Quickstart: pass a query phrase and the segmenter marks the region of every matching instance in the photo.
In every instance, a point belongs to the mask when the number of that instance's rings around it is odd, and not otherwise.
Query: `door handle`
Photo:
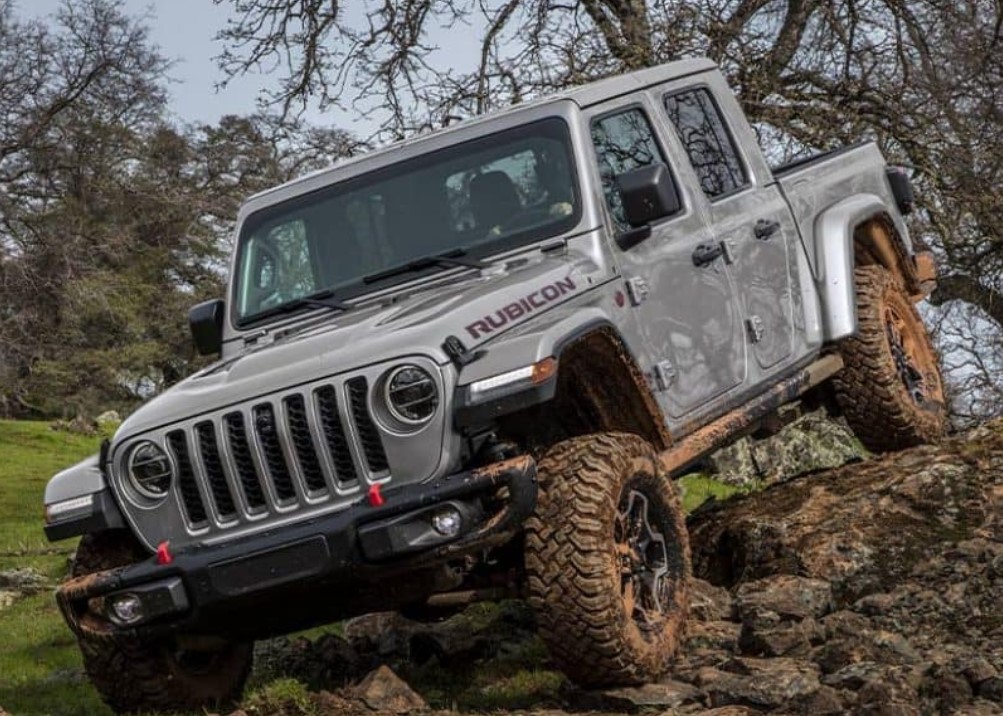
[[[704,243],[697,245],[692,255],[693,264],[698,267],[704,266],[713,262],[718,258],[723,255],[724,249],[721,243]]]
[[[776,221],[764,219],[759,219],[754,226],[754,234],[757,240],[767,240],[780,229],[780,223]]]

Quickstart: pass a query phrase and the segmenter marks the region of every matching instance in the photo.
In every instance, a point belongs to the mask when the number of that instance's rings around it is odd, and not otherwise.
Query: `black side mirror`
[[[668,167],[662,163],[654,163],[620,174],[616,179],[617,187],[620,193],[625,217],[632,229],[622,235],[623,241],[618,236],[618,244],[625,249],[637,243],[651,233],[645,229],[653,222],[675,213],[682,207],[676,186]]]
[[[222,348],[223,325],[225,310],[225,302],[220,299],[214,299],[198,304],[191,308],[188,315],[190,328],[197,351],[202,355],[211,355],[220,353]]]
[[[886,176],[899,210],[904,216],[912,213],[915,203],[915,196],[911,181],[905,170],[899,167],[888,167],[886,170]]]

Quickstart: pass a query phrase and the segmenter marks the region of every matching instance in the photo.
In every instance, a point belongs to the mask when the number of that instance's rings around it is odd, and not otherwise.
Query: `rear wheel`
[[[81,637],[79,643],[88,677],[106,702],[117,712],[197,710],[226,705],[239,698],[251,667],[253,644],[235,643],[212,649],[184,649],[176,640],[146,641],[123,637],[93,638]],[[72,571],[75,577],[134,563],[148,556],[130,533],[123,531],[112,531],[82,537]]]
[[[943,434],[945,423],[945,401],[938,357],[920,316],[895,276],[880,266],[863,266],[856,270],[858,334],[840,344],[840,350],[846,366],[834,379],[837,400],[850,427],[868,449],[878,452],[891,451],[934,441]]]
[[[685,522],[675,484],[661,471],[653,448],[640,437],[623,434],[600,434],[570,439],[553,447],[539,463],[541,487],[535,515],[527,521],[525,558],[530,601],[536,613],[540,631],[558,667],[577,683],[589,686],[640,683],[656,679],[665,672],[677,648],[687,612],[690,571],[690,556]]]

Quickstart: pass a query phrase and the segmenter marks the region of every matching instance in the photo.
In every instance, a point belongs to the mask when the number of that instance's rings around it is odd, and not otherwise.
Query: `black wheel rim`
[[[924,375],[913,359],[908,348],[904,337],[905,321],[894,311],[890,309],[886,313],[886,332],[889,345],[899,379],[911,398],[917,405],[926,406],[929,402],[928,389]]]
[[[651,507],[649,499],[640,491],[632,489],[625,493],[620,503],[615,526],[615,536],[621,583],[621,592],[628,612],[633,621],[646,633],[658,628],[668,599],[670,589],[668,548],[664,536],[651,521]]]

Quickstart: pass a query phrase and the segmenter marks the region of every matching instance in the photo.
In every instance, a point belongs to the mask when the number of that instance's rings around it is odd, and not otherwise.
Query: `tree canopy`
[[[145,27],[105,0],[66,4],[53,26],[16,19],[9,2],[0,3],[0,169],[0,415],[59,415],[127,406],[188,374],[197,363],[184,319],[191,303],[222,294],[230,229],[241,199],[252,193],[324,165],[353,150],[354,142],[341,131],[313,129],[266,116],[224,117],[217,125],[177,126],[168,121],[164,75],[169,65],[151,45]]]
[[[920,211],[913,221],[913,233],[936,248],[943,276],[931,303],[944,308],[936,314],[946,361],[960,395],[978,392],[980,407],[957,404],[959,411],[1003,412],[1003,219],[998,192],[1003,180],[1003,2],[999,0],[528,0],[370,0],[355,4],[339,0],[213,0],[231,7],[235,18],[218,36],[224,45],[219,65],[231,77],[266,67],[282,76],[264,98],[266,104],[291,117],[309,103],[350,107],[369,114],[378,125],[378,139],[404,136],[547,92],[629,70],[693,55],[707,55],[720,65],[776,161],[865,139],[876,140],[890,161],[907,166],[918,188]],[[477,35],[480,52],[461,63],[444,43],[458,31]]]

